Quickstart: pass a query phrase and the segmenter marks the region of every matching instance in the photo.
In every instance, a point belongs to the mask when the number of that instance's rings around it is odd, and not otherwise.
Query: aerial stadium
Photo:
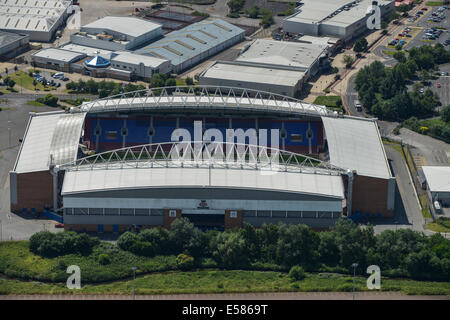
[[[11,207],[12,212],[49,212],[60,217],[66,230],[90,232],[122,232],[131,228],[169,227],[174,218],[185,217],[200,228],[230,229],[246,223],[261,227],[264,223],[286,223],[305,224],[315,228],[329,228],[339,219],[364,216],[381,218],[393,216],[396,183],[387,160],[376,120],[346,116],[329,110],[325,107],[307,103],[293,98],[260,91],[222,87],[197,86],[157,88],[122,94],[84,103],[67,111],[32,113],[13,169],[10,173]]]

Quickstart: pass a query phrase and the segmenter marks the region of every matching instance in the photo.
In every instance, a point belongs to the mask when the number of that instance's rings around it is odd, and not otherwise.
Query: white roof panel
[[[330,163],[339,167],[352,170],[356,170],[359,175],[389,179],[391,175],[384,149],[378,129],[376,121],[365,119],[351,118],[347,117],[343,118],[322,117],[329,149]]]
[[[81,28],[82,32],[85,28],[104,29],[111,30],[120,33],[132,36],[133,37],[138,37],[152,31],[163,27],[161,25],[150,21],[134,17],[123,17],[107,16],[86,25]]]
[[[272,175],[256,170],[222,169],[188,168],[140,168],[112,169],[105,169],[66,171],[62,192],[63,195],[74,193],[102,191],[128,188],[135,189],[139,188],[176,187],[206,187],[210,185],[214,187],[225,188],[261,190],[320,195],[343,199],[344,193],[342,180],[339,175],[328,175],[286,172],[277,172]]]
[[[450,192],[450,166],[422,166],[422,169],[426,178],[430,191],[435,192]]]
[[[81,53],[65,50],[53,48],[45,48],[40,50],[33,54],[34,57],[45,58],[62,61],[65,62],[73,62],[82,59],[86,55]]]

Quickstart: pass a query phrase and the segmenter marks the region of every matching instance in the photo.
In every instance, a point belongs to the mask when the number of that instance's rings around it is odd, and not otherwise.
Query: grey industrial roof
[[[25,133],[23,142],[19,153],[17,159],[14,171],[19,173],[39,171],[44,171],[49,169],[50,161],[50,154],[53,154],[53,159],[56,165],[75,160],[77,154],[79,139],[81,134],[81,130],[85,115],[84,113],[74,114],[66,114],[62,112],[53,112],[36,114],[31,117]]]
[[[119,51],[114,54],[112,60],[111,58],[111,62],[121,62],[134,64],[138,65],[143,62],[144,66],[156,68],[160,66],[160,65],[165,63],[169,60],[143,55],[136,54],[129,52],[123,51]]]
[[[243,61],[250,62],[273,65],[280,65],[292,68],[298,68],[303,71],[305,71],[311,67],[316,60],[326,53],[328,45],[313,44],[262,39],[257,39],[251,44],[249,48],[238,57],[235,61]]]
[[[105,169],[70,171],[66,171],[62,191],[63,195],[68,194],[109,190],[166,187],[205,187],[209,186],[223,188],[263,190],[268,190],[304,194],[322,195],[340,199],[344,198],[343,184],[340,175],[328,175],[286,172],[277,172],[272,175],[256,170],[223,169],[187,168],[148,168],[112,169]]]
[[[339,167],[357,171],[357,174],[365,176],[383,178],[387,179],[391,177],[391,173],[377,125],[376,121],[359,118],[340,118],[322,117],[323,122],[328,143],[330,163]]]
[[[86,54],[88,56],[92,56],[99,55],[107,59],[111,59],[111,57],[113,53],[113,51],[102,49],[86,46],[84,46],[72,43],[69,42],[62,45],[58,48],[64,50]]]
[[[323,23],[346,26],[352,24],[366,16],[368,7],[372,4],[372,0],[362,0],[355,6],[351,7],[348,11],[344,10],[329,18],[326,18],[345,6],[350,4],[354,1],[346,0],[323,0],[319,1],[315,0],[302,0],[303,5],[298,7],[299,12],[287,18],[286,20],[312,24]],[[378,5],[383,6],[394,1],[392,0],[378,0]]]
[[[64,14],[70,5],[70,1],[54,0],[0,0],[0,29],[22,30],[33,31],[50,31],[59,18]]]
[[[173,65],[178,65],[215,47],[240,34],[245,34],[244,30],[233,25],[225,21],[218,19],[206,20],[192,24],[182,29],[169,33],[162,39],[135,51],[139,54],[149,55],[170,60]]]
[[[19,40],[23,38],[27,37],[27,35],[23,35],[15,33],[0,31],[0,48],[5,46],[11,43]]]
[[[421,166],[424,173],[427,183],[431,192],[450,192],[450,166]]]
[[[200,78],[202,78],[237,81],[245,82],[262,83],[270,85],[274,84],[288,86],[296,86],[299,81],[304,77],[305,73],[301,71],[289,70],[275,68],[271,68],[255,65],[244,65],[229,63],[216,62],[209,68],[202,73]]]
[[[150,21],[134,17],[124,17],[108,16],[85,25],[81,28],[82,32],[85,28],[90,28],[110,30],[120,33],[128,35],[134,37],[138,37],[142,35],[157,29],[161,28],[161,25]]]
[[[81,59],[87,55],[81,53],[65,50],[54,48],[45,48],[40,50],[33,54],[34,57],[45,58],[61,61],[66,62],[73,62]]]

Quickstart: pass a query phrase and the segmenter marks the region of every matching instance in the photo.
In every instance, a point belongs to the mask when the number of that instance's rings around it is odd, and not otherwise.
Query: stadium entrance
[[[207,230],[211,229],[224,230],[225,220],[225,210],[207,210],[201,209],[202,212],[197,212],[200,210],[192,210],[192,213],[188,210],[183,210],[182,216],[188,219],[198,228],[202,230]]]

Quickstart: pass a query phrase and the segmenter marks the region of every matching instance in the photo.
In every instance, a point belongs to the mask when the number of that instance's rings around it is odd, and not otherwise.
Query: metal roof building
[[[41,60],[50,61],[53,63],[71,63],[79,60],[85,57],[86,55],[82,53],[75,52],[61,49],[53,48],[45,48],[38,51],[32,55],[34,61],[39,61]]]
[[[111,60],[111,66],[115,69],[124,71],[129,72],[136,76],[149,81],[155,73],[161,73],[166,74],[171,71],[171,66],[170,61],[150,56],[140,55],[124,51],[119,52],[115,52]]]
[[[13,56],[23,48],[28,46],[29,40],[29,36],[25,35],[7,32],[0,31],[0,56],[9,56],[13,55]]]
[[[218,61],[200,75],[199,80],[201,85],[217,85],[248,88],[272,92],[293,97],[297,95],[301,89],[303,83],[312,75],[316,74],[327,60],[329,46],[327,45],[257,39],[251,44],[247,46],[235,61],[231,62]]]
[[[283,22],[283,28],[285,32],[297,34],[298,33],[316,36],[320,36],[324,35],[337,37],[346,41],[358,35],[367,30],[366,19],[370,16],[367,12],[372,5],[372,0],[358,0],[354,1],[348,0],[302,0],[300,5],[296,9],[294,14],[286,18]],[[395,10],[395,0],[379,0],[378,5],[381,11],[381,16]]]
[[[46,42],[50,41],[56,31],[68,15],[68,9],[72,1],[56,0],[0,0],[0,30],[29,35],[31,41],[41,41]]]
[[[162,39],[135,51],[136,54],[148,55],[164,59],[170,60],[175,72],[178,73],[189,68],[227,48],[243,40],[246,31],[218,18],[212,20],[206,20],[192,24],[182,29],[169,33]]]
[[[445,205],[450,205],[450,166],[421,166],[424,173],[429,190],[431,194],[433,201],[439,201]]]
[[[81,27],[80,32],[71,35],[71,42],[76,44],[109,50],[130,50],[154,40],[162,36],[162,25],[135,17],[125,17],[107,16]]]

